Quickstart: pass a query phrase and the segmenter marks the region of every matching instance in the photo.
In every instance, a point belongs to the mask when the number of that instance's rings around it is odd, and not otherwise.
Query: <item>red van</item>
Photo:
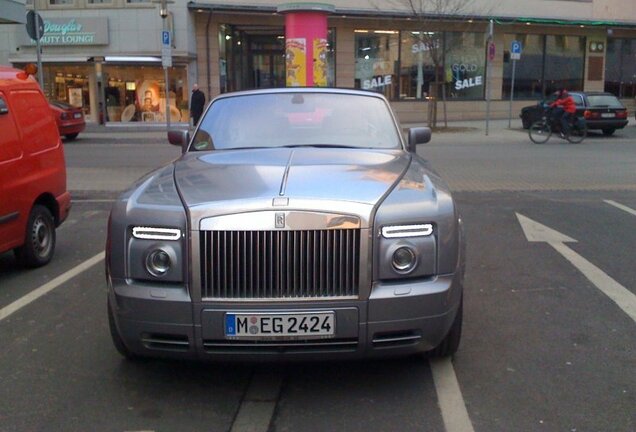
[[[27,67],[25,71],[0,66],[0,253],[13,249],[18,260],[27,267],[37,267],[47,264],[53,256],[56,238],[55,230],[67,217],[71,204],[70,195],[66,189],[66,174],[63,148],[55,120],[48,103],[37,82],[31,76],[36,68]]]

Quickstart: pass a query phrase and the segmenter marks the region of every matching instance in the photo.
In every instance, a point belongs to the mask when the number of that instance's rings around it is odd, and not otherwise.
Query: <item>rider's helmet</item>
[[[567,98],[569,95],[568,91],[566,89],[562,89],[559,94],[559,98]]]

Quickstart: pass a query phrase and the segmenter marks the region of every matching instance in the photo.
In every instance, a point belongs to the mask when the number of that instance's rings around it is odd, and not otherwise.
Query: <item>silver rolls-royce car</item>
[[[187,131],[169,131],[169,142],[182,146],[183,156],[146,176],[116,200],[109,221],[107,247],[108,313],[114,346],[127,358],[150,356],[227,360],[355,358],[423,353],[446,357],[457,350],[461,334],[464,262],[464,244],[461,218],[447,186],[415,152],[416,145],[431,140],[429,128],[411,128],[403,134],[384,96],[363,91],[308,88],[288,88],[225,94],[212,101],[191,137]]]

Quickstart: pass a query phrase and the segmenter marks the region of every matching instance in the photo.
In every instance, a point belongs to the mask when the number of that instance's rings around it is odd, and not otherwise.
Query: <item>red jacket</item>
[[[563,99],[558,99],[549,106],[554,107],[562,107],[566,113],[574,114],[576,111],[576,105],[573,98],[569,96]]]

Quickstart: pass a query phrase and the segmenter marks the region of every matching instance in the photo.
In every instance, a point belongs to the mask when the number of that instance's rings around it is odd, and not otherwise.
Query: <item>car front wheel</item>
[[[15,249],[15,253],[16,257],[24,266],[33,268],[42,266],[48,263],[52,259],[54,252],[56,240],[55,223],[52,215],[48,208],[41,205],[35,205],[30,212],[27,225],[24,245]]]

